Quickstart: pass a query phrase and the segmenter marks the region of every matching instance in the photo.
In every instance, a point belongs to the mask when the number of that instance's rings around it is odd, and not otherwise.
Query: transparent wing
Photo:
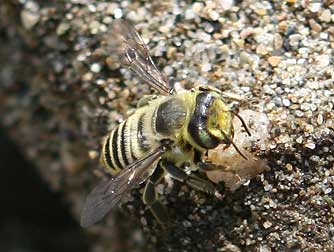
[[[134,27],[124,20],[118,19],[112,22],[111,27],[102,46],[106,53],[119,63],[128,67],[134,72],[143,80],[162,94],[167,95],[172,92],[166,77],[160,72],[154,63],[143,40]]]
[[[157,162],[166,150],[166,146],[160,146],[160,147],[152,151],[142,158],[136,161],[125,168],[114,178],[103,182],[96,186],[94,190],[87,197],[81,216],[81,226],[86,227],[90,226],[99,221],[115,206],[118,205],[125,193],[147,179],[150,174],[149,172],[151,167]]]

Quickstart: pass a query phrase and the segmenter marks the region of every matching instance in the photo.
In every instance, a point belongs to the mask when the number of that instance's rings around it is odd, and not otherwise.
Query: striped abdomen
[[[136,112],[123,122],[106,137],[103,146],[101,158],[103,164],[111,173],[115,173],[132,163],[149,151],[158,147],[161,139],[170,139],[175,140],[175,132],[182,127],[186,117],[186,112],[182,102],[183,101],[175,97],[171,98],[162,97],[153,102],[148,106],[140,108]]]

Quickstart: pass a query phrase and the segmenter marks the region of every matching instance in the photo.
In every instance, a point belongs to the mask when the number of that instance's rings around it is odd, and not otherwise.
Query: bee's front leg
[[[226,166],[214,164],[206,161],[202,161],[204,162],[199,162],[198,161],[197,166],[199,169],[200,170],[204,172],[219,170],[227,170],[228,168]]]
[[[214,184],[207,180],[202,179],[194,175],[188,175],[182,170],[177,167],[173,164],[169,162],[165,161],[161,161],[160,163],[161,167],[169,173],[174,179],[178,180],[187,184],[193,188],[204,192],[210,194],[215,195],[217,198],[222,199],[224,195],[221,195],[217,189]]]
[[[200,162],[198,163],[197,164],[198,168],[203,172],[218,171],[224,171],[232,173],[237,179],[241,180],[241,179],[237,172],[233,170],[229,169],[230,168],[223,165],[219,165],[207,162]]]

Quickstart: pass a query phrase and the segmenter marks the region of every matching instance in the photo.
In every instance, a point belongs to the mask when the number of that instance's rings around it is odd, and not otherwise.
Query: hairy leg
[[[223,197],[218,191],[213,183],[207,180],[202,179],[194,175],[188,175],[182,170],[177,167],[173,164],[169,162],[165,161],[161,161],[160,163],[161,167],[171,175],[174,179],[178,180],[187,184],[193,188],[204,192],[210,194],[214,195],[218,198],[220,199]]]
[[[168,222],[168,215],[166,207],[159,201],[156,194],[155,187],[161,179],[163,177],[164,171],[161,167],[162,166],[158,165],[153,173],[149,178],[146,183],[143,195],[143,202],[147,205],[154,216],[159,223],[163,226],[165,226]]]

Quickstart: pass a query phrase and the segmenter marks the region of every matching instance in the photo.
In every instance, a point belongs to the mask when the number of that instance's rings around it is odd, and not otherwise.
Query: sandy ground
[[[333,1],[232,1],[153,1],[126,1],[118,2],[79,0],[55,1],[25,1],[5,0],[0,3],[0,106],[1,124],[20,147],[25,156],[37,166],[40,174],[52,190],[63,192],[75,218],[79,220],[84,198],[103,174],[98,162],[101,137],[107,128],[100,121],[101,115],[109,115],[108,129],[112,128],[134,111],[138,99],[152,92],[129,72],[118,68],[98,51],[102,38],[114,18],[124,18],[135,24],[150,48],[151,55],[164,74],[179,86],[190,88],[197,84],[210,85],[242,97],[242,102],[236,105],[241,109],[249,109],[267,114],[272,126],[264,150],[253,150],[253,154],[267,160],[267,169],[234,192],[226,192],[224,200],[219,200],[191,189],[183,184],[162,182],[157,188],[163,203],[168,207],[171,217],[169,230],[162,230],[139,199],[142,189],[133,191],[128,202],[108,216],[102,223],[86,230],[94,251],[131,251],[145,251],[262,251],[334,251],[334,200],[333,131],[334,84],[333,50],[334,44],[334,12]]]

